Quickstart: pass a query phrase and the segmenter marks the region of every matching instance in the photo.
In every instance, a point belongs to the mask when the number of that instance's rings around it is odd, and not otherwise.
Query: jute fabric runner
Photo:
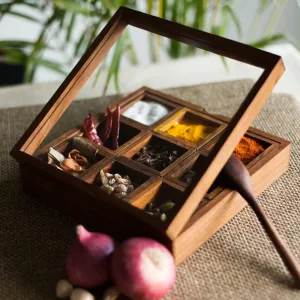
[[[73,240],[76,220],[45,206],[42,201],[27,196],[22,193],[17,163],[9,156],[9,152],[14,145],[40,110],[41,106],[0,110],[0,261],[0,300],[16,300],[55,299],[54,290],[56,282],[64,276],[64,259],[66,250]],[[283,300],[300,299],[300,292],[292,287],[292,280],[251,210],[247,207],[210,239],[178,268],[176,285],[166,298],[174,300],[229,299],[279,299]],[[253,124],[256,127],[291,141],[292,145],[291,163],[288,171],[259,197],[263,207],[291,248],[296,257],[300,260],[300,161],[300,107],[296,100],[288,95],[275,95],[271,96],[266,105]],[[252,85],[252,81],[235,81],[171,89],[167,92],[185,100],[204,106],[208,111],[230,115],[235,111]],[[81,101],[74,103],[54,129],[49,139],[81,122],[86,112],[103,108],[117,97],[106,97],[101,99]]]

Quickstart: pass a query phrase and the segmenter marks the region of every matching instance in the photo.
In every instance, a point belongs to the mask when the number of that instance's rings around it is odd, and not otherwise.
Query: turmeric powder
[[[238,145],[235,149],[233,153],[236,157],[242,161],[245,165],[252,161],[257,156],[264,151],[264,149],[262,145],[257,141],[251,138],[247,137],[244,136],[241,140]]]
[[[203,139],[215,130],[215,127],[198,124],[195,124],[191,122],[187,121],[182,121],[184,122],[173,124],[170,128],[166,130],[166,133],[177,138],[179,138],[192,143],[196,144],[201,140]]]

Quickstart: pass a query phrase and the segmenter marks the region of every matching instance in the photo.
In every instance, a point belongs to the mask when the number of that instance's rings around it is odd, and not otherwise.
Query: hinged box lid
[[[178,236],[206,193],[209,189],[252,122],[262,108],[276,83],[284,71],[283,63],[280,57],[238,42],[234,41],[169,21],[130,9],[122,7],[117,11],[80,60],[30,126],[12,150],[11,155],[21,162],[33,154],[74,99],[79,91],[123,32],[127,24],[213,53],[264,69],[257,82],[256,82],[222,134],[209,157],[209,163],[202,171],[202,176],[183,205],[166,230],[167,236],[173,240]]]

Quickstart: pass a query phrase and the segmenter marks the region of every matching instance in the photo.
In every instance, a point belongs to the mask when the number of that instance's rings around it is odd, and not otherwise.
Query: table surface
[[[20,176],[17,163],[9,156],[9,152],[40,110],[42,106],[28,106],[26,107],[0,110],[0,159],[1,163],[0,178],[0,300],[55,300],[54,289],[58,280],[65,277],[64,264],[65,254],[75,235],[75,227],[78,221],[56,210],[47,207],[42,200],[29,197],[22,192],[20,184]],[[164,300],[226,300],[230,299],[247,300],[263,299],[299,300],[300,291],[292,287],[293,282],[291,277],[280,260],[273,246],[266,236],[249,206],[248,206],[204,244],[177,269],[177,278],[175,286]],[[300,144],[299,136],[300,128],[300,105],[291,96],[274,93],[270,98],[254,122],[253,126],[286,139],[292,142],[291,162],[289,170],[260,195],[259,200],[268,216],[274,223],[280,234],[290,247],[296,257],[300,262],[300,233],[299,226],[300,204],[300,166],[299,162]],[[231,116],[252,87],[253,81],[235,81],[164,90],[166,93],[202,106],[211,112]],[[76,101],[66,113],[65,123],[58,126],[57,131],[64,130],[63,126],[73,127],[70,121],[82,120],[87,110],[98,111],[103,109],[116,97],[104,97],[106,98],[83,101]]]
[[[144,85],[157,89],[174,87],[179,86],[187,86],[205,83],[244,79],[252,79],[257,80],[261,73],[260,69],[241,63],[232,60],[228,60],[228,71],[224,66],[220,58],[216,55],[209,55],[203,56],[197,56],[150,65],[126,68],[120,71],[120,80],[121,92],[126,93],[130,92]],[[45,84],[37,84],[0,88],[0,108],[26,106],[46,103],[57,89],[61,82],[52,82]],[[275,87],[274,92],[278,92],[291,94],[300,102],[300,54],[294,46],[286,43],[267,47],[265,50],[282,56],[286,69],[286,71]],[[93,77],[89,80],[79,93],[75,99],[99,97],[102,93],[105,77],[105,72],[94,87],[93,84]],[[116,91],[113,86],[108,89],[107,94],[115,94]]]

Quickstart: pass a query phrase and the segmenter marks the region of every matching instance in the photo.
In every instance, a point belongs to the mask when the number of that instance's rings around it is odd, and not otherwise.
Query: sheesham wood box
[[[12,150],[11,155],[19,162],[22,185],[24,192],[46,202],[50,206],[76,217],[78,221],[91,229],[111,234],[120,241],[133,236],[144,236],[153,238],[165,244],[173,254],[178,265],[241,210],[246,204],[239,194],[225,187],[219,186],[214,183],[223,167],[243,136],[248,136],[259,141],[264,147],[264,151],[246,165],[250,174],[255,194],[258,195],[288,169],[290,150],[290,142],[249,126],[261,109],[276,83],[284,71],[284,66],[280,57],[230,40],[126,8],[121,6],[50,100],[45,106]],[[62,153],[72,148],[71,137],[84,135],[82,123],[66,132],[43,147],[39,147],[68,107],[78,92],[128,25],[133,26],[227,57],[262,68],[263,72],[232,118],[208,113],[204,108],[144,86],[111,105],[113,111],[119,103],[121,107],[120,138],[120,145],[115,151],[102,146],[95,145],[98,149],[97,159],[87,170],[77,177],[55,168],[47,163],[46,158],[50,146]],[[196,145],[167,135],[163,128],[170,122],[184,118],[198,120],[205,124],[214,126],[216,130]],[[150,142],[170,146],[178,150],[181,156],[165,169],[158,171],[134,160],[133,155]],[[168,114],[150,126],[144,125],[122,115],[131,105],[140,100],[150,100],[163,104],[170,109]],[[100,170],[127,174],[140,185],[122,200],[106,193],[100,188],[99,177]],[[144,212],[146,205],[151,202],[160,203],[167,199],[173,200],[176,204],[165,222]],[[188,185],[180,179],[187,169],[195,170],[197,179],[196,184]],[[106,112],[94,112],[96,127],[103,123]]]

